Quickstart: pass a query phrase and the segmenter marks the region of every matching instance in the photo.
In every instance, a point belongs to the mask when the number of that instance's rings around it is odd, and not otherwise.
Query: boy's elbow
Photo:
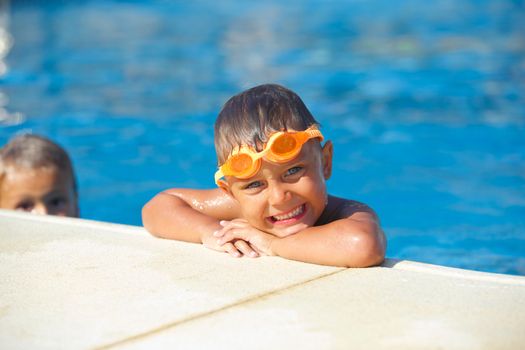
[[[359,259],[356,262],[357,267],[368,267],[380,265],[384,261],[385,255],[385,248],[381,241],[375,237],[371,235],[366,235],[365,237],[361,237],[357,243],[359,251],[358,255]]]
[[[384,261],[386,248],[384,236],[381,229],[377,224],[372,224],[369,230],[364,230],[356,234],[349,237],[347,244],[348,249],[346,263],[345,262],[346,267],[368,267],[380,265]]]
[[[142,208],[141,214],[142,218],[142,223],[145,229],[151,234],[156,237],[162,237],[156,229],[154,224],[153,215],[154,207],[153,209],[152,201],[147,202]]]

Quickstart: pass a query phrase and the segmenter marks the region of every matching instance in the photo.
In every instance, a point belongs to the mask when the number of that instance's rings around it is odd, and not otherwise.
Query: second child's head
[[[18,210],[34,213],[75,217],[79,216],[77,189],[76,181],[70,158],[64,150],[57,144],[43,137],[28,134],[15,137],[0,150],[0,208]]]
[[[326,207],[328,195],[325,182],[331,175],[333,146],[329,140],[321,147],[322,136],[317,122],[298,95],[290,90],[276,84],[267,84],[255,87],[234,96],[226,102],[215,123],[215,146],[220,169],[216,175],[216,181],[219,186],[229,193],[239,202],[244,218],[254,227],[281,237],[293,234],[316,223]]]

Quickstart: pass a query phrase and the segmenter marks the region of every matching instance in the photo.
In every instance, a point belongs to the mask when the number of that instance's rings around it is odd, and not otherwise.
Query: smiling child
[[[12,138],[0,151],[0,208],[17,210],[40,214],[44,214],[75,217],[79,216],[77,189],[76,181],[71,161],[65,150],[55,143],[41,136],[26,134]]]
[[[330,140],[322,145],[323,137],[317,122],[297,94],[279,85],[265,84],[242,92],[226,102],[215,123],[215,145],[219,166],[215,178],[218,188],[210,190],[184,189],[169,189],[158,194],[145,205],[142,212],[144,227],[157,237],[200,243],[211,249],[228,253],[233,257],[271,255],[306,262],[333,266],[362,267],[377,265],[384,260],[386,241],[378,219],[372,209],[362,203],[332,196],[327,193],[326,180],[331,176],[333,147]]]

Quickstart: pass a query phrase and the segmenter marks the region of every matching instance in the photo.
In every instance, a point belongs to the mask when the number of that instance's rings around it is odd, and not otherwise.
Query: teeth
[[[272,216],[276,221],[280,221],[292,218],[302,213],[304,209],[304,205],[301,205],[292,211],[286,214],[280,215]]]

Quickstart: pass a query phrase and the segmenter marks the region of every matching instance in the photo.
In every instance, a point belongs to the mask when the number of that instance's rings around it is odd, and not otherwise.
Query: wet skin
[[[328,195],[325,181],[330,177],[333,148],[328,140],[321,149],[318,140],[310,140],[303,148],[298,157],[281,164],[263,161],[257,175],[243,180],[230,177],[219,183],[221,189],[204,190],[190,189],[170,189],[154,197],[143,209],[143,219],[146,229],[158,237],[201,243],[211,249],[225,252],[235,257],[247,256],[276,255],[289,259],[332,266],[361,267],[377,265],[384,260],[385,240],[377,217],[370,208],[361,203]]]
[[[332,150],[331,145],[321,148],[318,141],[312,140],[304,145],[298,157],[290,161],[280,164],[270,162],[263,160],[260,171],[254,176],[243,180],[228,176],[228,185],[227,189],[239,204],[242,218],[246,219],[252,226],[262,231],[281,237],[289,236],[316,224],[328,202],[328,197],[326,189],[326,179],[330,176]]]

